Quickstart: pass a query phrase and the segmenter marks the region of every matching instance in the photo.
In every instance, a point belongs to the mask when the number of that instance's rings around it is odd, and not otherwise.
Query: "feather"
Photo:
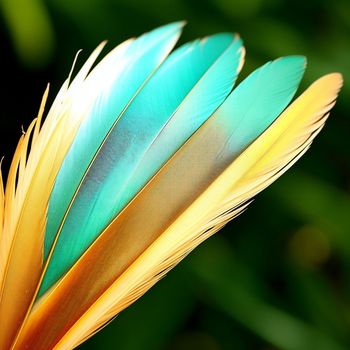
[[[122,310],[148,290],[152,286],[170,269],[199,244],[220,229],[223,225],[236,216],[246,208],[247,201],[274,181],[296,162],[307,150],[315,137],[322,128],[342,84],[342,77],[338,74],[332,74],[322,78],[316,82],[280,116],[278,120],[225,170],[196,201],[173,222],[170,227],[143,252],[121,276],[70,329],[56,346],[58,350],[68,349],[78,343],[81,338],[86,339],[96,328],[104,324],[109,318]]]
[[[74,144],[63,163],[50,199],[48,214],[49,218],[45,236],[45,259],[47,259],[59,228],[76,190],[79,186],[81,180],[104,139],[117,120],[137,94],[139,90],[145,82],[149,78],[164,59],[178,39],[182,23],[176,23],[157,29],[140,37],[121,50],[118,46],[114,53],[102,70],[104,76],[91,79],[94,83],[99,85],[102,91],[99,98],[95,102],[91,111],[87,116],[75,139]]]
[[[268,63],[255,71],[232,90],[244,58],[244,50],[239,36],[226,33],[216,35],[181,46],[167,57],[179,37],[183,24],[179,22],[156,29],[137,38],[125,41],[110,52],[92,69],[105,43],[96,48],[71,83],[71,72],[61,89],[42,124],[48,89],[44,93],[38,116],[20,138],[12,161],[4,190],[0,164],[0,347],[5,350],[32,348],[37,350],[58,349],[71,349],[83,342],[144,293],[199,244],[247,208],[253,197],[275,180],[303,155],[324,124],[335,101],[342,82],[340,74],[334,73],[319,79],[287,108],[297,89],[305,69],[305,59],[300,56],[285,57]]]
[[[11,164],[5,191],[5,213],[3,231],[1,243],[0,280],[1,284],[0,289],[1,300],[0,305],[0,344],[7,344],[13,336],[27,310],[41,273],[42,263],[42,248],[44,236],[46,209],[56,174],[79,125],[81,120],[77,108],[72,118],[68,111],[77,97],[82,82],[78,83],[82,75],[77,75],[74,87],[68,89],[68,81],[65,82],[56,98],[43,126],[39,132],[41,118],[48,91],[45,92],[38,118],[32,122],[26,134],[21,137]],[[102,46],[99,46],[81,70],[89,69]],[[27,159],[28,146],[32,135],[31,150]]]
[[[58,171],[82,121],[95,103],[101,99],[104,91],[104,78],[109,74],[114,77],[119,69],[119,62],[124,63],[120,53],[132,44],[128,41],[119,46],[112,52],[87,76],[92,66],[103,47],[104,43],[96,49],[69,86],[69,81],[65,82],[54,103],[39,134],[35,123],[40,122],[41,117],[32,123],[27,133],[21,138],[10,169],[9,183],[6,188],[4,232],[8,245],[2,245],[4,259],[1,263],[2,284],[0,310],[0,328],[3,330],[0,335],[0,345],[9,343],[20,326],[32,303],[38,283],[42,275],[43,259],[42,249],[46,224],[47,207]],[[182,23],[163,27],[171,34],[169,38],[161,36],[160,40],[163,44],[156,48],[152,44],[149,49],[162,52],[158,60],[164,59],[178,38]],[[34,128],[30,156],[26,159],[29,140]],[[154,36],[158,37],[162,28],[150,33],[153,44],[155,40]],[[147,39],[145,34],[141,43],[146,44]],[[16,187],[17,176],[19,180]]]
[[[82,181],[78,186],[57,231],[58,239],[41,286],[41,294],[61,277],[72,265],[116,215],[140,189],[153,174],[190,135],[210,116],[231,90],[241,64],[242,54],[241,41],[232,35],[224,34],[187,44],[175,51],[149,80],[119,118],[106,137],[89,165]],[[66,168],[63,163],[63,174],[58,175],[57,188],[66,187],[62,177],[70,178],[73,164]],[[52,191],[52,208],[56,208],[56,192],[61,198],[65,192]],[[127,180],[135,173],[138,178],[128,186]],[[156,157],[150,160],[147,155],[152,150],[156,150]],[[144,156],[146,164],[142,169],[136,169]],[[48,217],[48,229],[52,228],[50,222],[51,218],[49,210]],[[80,149],[78,144],[74,151],[75,157]],[[82,150],[86,150],[84,142]],[[46,233],[51,236],[51,230]]]
[[[4,189],[3,182],[1,164],[2,166],[2,160],[0,160],[0,243],[1,245],[2,237],[3,226],[4,214]],[[1,248],[0,250],[0,255],[1,253]],[[2,260],[1,256],[0,259]],[[1,286],[1,281],[0,284]]]
[[[36,345],[38,349],[50,347],[62,337],[63,333],[56,333],[50,325],[50,315],[55,314],[54,324],[60,324],[59,332],[72,326],[81,316],[81,312],[98,300],[106,289],[113,284],[139,255],[170,226],[173,221],[202,193],[242,150],[248,144],[231,145],[230,140],[236,140],[236,132],[241,124],[253,119],[258,111],[263,111],[261,120],[265,119],[265,124],[256,125],[257,130],[254,139],[276,118],[289,102],[296,90],[304,70],[305,62],[302,57],[288,57],[268,64],[257,70],[237,87],[224,103],[213,115],[175,154],[142,191],[99,237],[78,262],[58,284],[38,301],[38,305],[46,305],[38,313],[37,319],[41,321],[35,328],[45,332],[35,333]],[[250,89],[255,89],[260,92],[248,98],[247,94]],[[278,73],[283,84],[277,79],[273,82],[273,78]],[[234,103],[236,99],[243,101],[239,107]],[[274,108],[268,109],[272,100],[274,100]],[[99,266],[104,266],[103,272]],[[45,334],[43,339],[40,334]]]

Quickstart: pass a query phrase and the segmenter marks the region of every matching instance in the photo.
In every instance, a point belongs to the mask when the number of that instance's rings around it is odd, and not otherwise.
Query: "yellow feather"
[[[7,348],[20,326],[30,304],[42,271],[43,255],[43,243],[47,205],[57,173],[80,124],[93,100],[88,97],[93,96],[92,82],[88,84],[83,81],[104,45],[100,45],[85,64],[80,72],[68,88],[69,80],[64,83],[49,112],[44,125],[40,128],[42,114],[48,91],[44,95],[37,119],[32,122],[27,133],[20,138],[11,166],[7,182],[5,197],[5,215],[1,246],[0,274],[1,278],[0,325],[0,348]],[[27,156],[31,135],[32,139],[28,159]],[[88,96],[81,95],[84,91]]]
[[[85,253],[63,279],[36,304],[30,316],[17,345],[16,349],[36,341],[37,349],[43,349],[55,345],[55,349],[70,349],[89,337],[93,332],[143,294],[186,255],[199,244],[244,210],[251,198],[272,182],[297,160],[307,149],[315,136],[321,128],[335,99],[342,82],[340,74],[331,74],[318,80],[287,109],[270,128],[266,131],[231,164],[227,164],[223,173],[190,190],[196,175],[196,166],[189,167],[186,179],[179,179],[176,161],[185,161],[184,166],[189,166],[194,159],[186,158],[186,152],[178,152],[106,230]],[[168,198],[164,198],[165,190],[173,180],[176,191],[170,190]],[[53,323],[60,328],[64,325],[65,334],[50,327]],[[207,141],[205,128],[198,133]],[[184,192],[192,194],[187,198],[181,199]],[[201,186],[205,189],[202,194],[196,192]],[[147,222],[150,215],[158,219]],[[183,208],[181,203],[188,201],[188,206]],[[101,270],[93,265],[106,267]],[[110,283],[114,272],[114,282]],[[189,147],[193,143],[190,138]]]
[[[135,39],[129,39],[115,48],[90,72],[92,65],[105,44],[103,42],[93,53],[69,86],[70,76],[61,89],[42,127],[38,126],[40,122],[43,108],[40,108],[38,120],[32,123],[29,131],[21,140],[14,158],[9,189],[13,196],[7,209],[9,219],[7,225],[11,238],[8,250],[4,256],[2,285],[3,289],[0,304],[0,328],[5,331],[0,335],[0,348],[6,348],[12,344],[11,349],[16,347],[17,341],[21,334],[32,307],[47,265],[43,260],[43,246],[47,207],[57,173],[81,123],[92,105],[106,93],[110,88],[110,84],[114,83],[118,74],[122,74],[129,63],[121,54],[127,52],[129,46]],[[29,140],[32,134],[31,152],[26,159]],[[22,290],[26,290],[24,296]]]
[[[0,243],[1,245],[2,237],[3,226],[4,212],[4,190],[2,174],[1,166],[2,164],[2,160],[0,160]],[[0,277],[0,286],[1,284],[1,275]],[[0,253],[1,255],[1,251],[0,249]],[[1,257],[0,255],[0,259],[1,261]]]
[[[7,226],[12,226],[14,219],[11,215],[11,209],[13,205],[15,194],[15,188],[16,184],[15,182],[17,169],[19,165],[20,160],[20,156],[23,144],[24,135],[22,135],[19,141],[14,155],[11,164],[8,175],[4,197],[4,221],[3,226],[5,223],[5,217]],[[0,300],[2,295],[2,290],[4,286],[5,269],[12,241],[13,235],[11,235],[11,231],[5,234],[5,231],[3,227],[3,235],[1,236],[0,263]]]
[[[202,241],[215,232],[226,222],[240,210],[239,206],[266,187],[291,166],[309,147],[313,139],[321,129],[335,100],[342,83],[341,74],[332,74],[319,79],[283,113],[269,129],[252,144],[196,201],[192,206],[179,217],[123,274],[64,336],[55,349],[59,350],[68,349],[75,345],[80,337],[86,337],[91,331],[91,325],[102,319],[102,324],[106,321],[105,317],[120,311],[151,287],[167,270],[182,259],[184,255],[194,248]],[[226,212],[229,206],[235,208],[231,215],[224,215],[223,220],[211,222],[212,218],[216,218]],[[205,238],[198,234],[204,233]],[[195,217],[197,222],[193,223]]]

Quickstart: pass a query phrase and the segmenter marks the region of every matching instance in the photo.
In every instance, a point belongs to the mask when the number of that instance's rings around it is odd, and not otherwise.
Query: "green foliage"
[[[214,350],[225,349],[337,350],[350,348],[350,169],[349,124],[350,64],[350,4],[349,0],[319,1],[245,0],[91,0],[1,0],[3,37],[9,42],[19,60],[11,59],[10,68],[14,71],[19,69],[30,77],[40,73],[41,85],[30,92],[31,100],[22,110],[4,99],[3,115],[19,114],[35,108],[47,80],[53,81],[56,88],[66,75],[75,52],[82,47],[86,53],[104,39],[110,40],[109,47],[131,36],[138,35],[156,26],[185,18],[188,22],[182,41],[222,31],[234,31],[240,33],[247,49],[246,63],[241,79],[260,64],[282,55],[301,54],[308,57],[308,67],[303,84],[303,88],[321,75],[334,71],[344,73],[345,86],[329,121],[309,152],[296,166],[256,199],[249,210],[197,250],[141,299],[120,315],[108,326],[85,344],[81,345],[80,349],[166,350],[195,349]],[[8,136],[15,140],[18,133]],[[28,122],[33,115],[26,115]],[[18,96],[24,95],[20,89]],[[23,82],[17,77],[16,82]]]
[[[54,44],[54,35],[51,21],[44,5],[41,0],[33,0],[29,1],[23,0],[0,0],[0,6],[4,19],[8,27],[12,39],[13,45],[19,57],[23,63],[29,67],[35,67],[47,64],[50,61]]]

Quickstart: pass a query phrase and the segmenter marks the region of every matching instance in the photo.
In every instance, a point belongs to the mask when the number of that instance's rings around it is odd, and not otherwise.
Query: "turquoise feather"
[[[229,34],[221,34],[183,46],[174,52],[139,92],[106,139],[98,155],[91,166],[67,215],[41,287],[40,294],[44,293],[77,259],[116,215],[132,198],[159,168],[219,106],[231,90],[240,66],[242,51],[241,41]],[[52,242],[58,227],[57,213],[53,213],[53,219],[51,219],[49,210],[47,235]],[[65,162],[58,176],[56,186],[65,188],[64,175],[68,168]],[[56,193],[54,189],[50,202],[50,206],[57,208]],[[73,153],[73,162],[76,153],[77,141],[72,145]],[[153,155],[160,149],[159,156],[148,157],[148,153]],[[172,138],[169,143],[169,135],[180,135]],[[129,181],[133,176],[137,179],[133,182]],[[142,171],[134,170],[141,166]],[[63,197],[62,191],[57,198]],[[70,179],[67,186],[71,186]],[[69,153],[67,159],[71,159]]]
[[[174,164],[169,165],[174,169],[181,166],[185,169],[182,176],[186,176],[186,166],[196,167],[196,183],[206,186],[224,171],[247,147],[251,143],[266,130],[285,108],[294,96],[305,70],[305,58],[300,56],[292,56],[279,59],[268,63],[256,70],[237,86],[225,101],[196,134],[175,160]],[[198,193],[192,194],[195,198],[206,189],[196,186]],[[187,196],[191,190],[187,189]],[[185,196],[183,192],[180,197]]]
[[[249,75],[231,94],[220,108],[216,112],[212,119],[216,119],[224,132],[228,132],[229,137],[221,154],[228,153],[232,155],[240,153],[266,129],[277,117],[291,101],[296,92],[305,70],[306,66],[306,59],[302,56],[289,56],[269,62]]]
[[[44,248],[44,258],[47,258],[64,215],[75,192],[98,148],[117,118],[130,102],[140,87],[150,76],[164,59],[175,43],[182,27],[182,23],[175,23],[157,29],[143,35],[132,43],[126,51],[114,56],[116,70],[112,86],[108,85],[91,111],[82,125],[68,154],[62,165],[50,198]],[[125,65],[125,69],[121,73],[119,69],[120,65]]]
[[[106,43],[99,44],[71,83],[71,72],[43,123],[42,119],[48,91],[44,95],[37,119],[32,122],[18,144],[7,179],[7,185],[4,193],[0,174],[0,231],[2,250],[0,265],[1,298],[0,303],[0,349],[73,349],[91,336],[112,318],[141,296],[193,249],[245,209],[253,197],[275,180],[304,154],[326,120],[342,84],[340,73],[328,74],[317,81],[283,112],[295,94],[305,69],[305,58],[300,56],[284,57],[260,67],[233,89],[244,59],[242,42],[237,35],[223,33],[185,44],[170,54],[179,37],[183,23],[175,23],[157,29],[138,38],[126,40],[93,66]]]
[[[125,185],[120,190],[120,204],[128,203],[132,198],[156,172],[165,161],[169,159],[170,155],[182,145],[214,111],[231,90],[237,76],[243,56],[243,50],[241,40],[235,39],[220,56],[196,84],[188,96],[186,96],[172,116],[152,141],[148,148],[140,159],[134,171],[130,173],[127,181],[124,181]],[[216,36],[209,40],[220,38]]]

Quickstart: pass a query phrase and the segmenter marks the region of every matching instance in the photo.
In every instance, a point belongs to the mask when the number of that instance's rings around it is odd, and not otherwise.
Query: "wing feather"
[[[40,291],[40,296],[50,287],[68,270],[108,224],[126,205],[161,166],[212,113],[222,102],[231,90],[241,65],[242,57],[242,44],[240,39],[230,34],[220,34],[184,45],[175,51],[140,90],[130,104],[122,113],[102,143],[78,187],[56,233],[56,241]],[[57,204],[57,194],[62,198],[64,191],[59,193],[60,185],[65,187],[65,182],[59,182],[50,201],[53,211]],[[56,225],[51,226],[51,222],[56,222],[55,216],[50,215],[49,208],[48,219],[48,236],[56,231]],[[78,155],[79,149],[75,150],[73,145],[71,150]],[[63,168],[66,177],[70,174]],[[147,157],[151,152],[155,157]]]
[[[0,247],[1,247],[3,246],[1,245],[2,239],[3,223],[4,217],[4,198],[5,200],[4,193],[4,189],[3,182],[1,164],[2,166],[2,160],[0,160]],[[0,249],[0,261],[1,259],[1,254],[2,256],[1,249],[1,248]],[[0,287],[2,283],[1,282],[1,274],[0,277]]]
[[[219,229],[246,208],[251,198],[266,187],[280,176],[300,158],[309,148],[314,138],[322,128],[342,84],[341,74],[333,73],[318,80],[289,107],[276,121],[272,126],[268,129],[235,160],[186,211],[182,213],[172,225],[142,253],[111,287],[107,289],[95,303],[71,328],[56,346],[58,350],[68,349],[76,343],[80,337],[86,337],[95,330],[96,320],[99,326],[109,318],[122,310],[145,292],[152,286],[171,268],[200,243]]]
[[[5,215],[1,245],[0,274],[1,278],[0,321],[0,347],[8,347],[20,326],[23,318],[26,314],[41,274],[43,259],[43,247],[47,205],[57,173],[83,118],[99,92],[93,89],[92,78],[86,80],[86,76],[103,47],[102,43],[92,54],[70,85],[67,79],[61,88],[49,112],[44,124],[40,125],[48,90],[45,92],[37,119],[32,122],[27,131],[20,139],[9,172],[5,194]],[[28,155],[29,144],[31,149]]]
[[[276,102],[274,110],[270,110],[265,119],[265,126],[261,123],[259,133],[265,129],[270,123],[285,107],[291,99],[303,72],[304,61],[299,58],[292,59],[287,58],[261,68],[248,79],[253,85],[260,84],[259,94],[246,99],[244,109],[240,104],[237,116],[233,101],[249,93],[249,84],[245,81],[242,86],[237,88],[219,109],[179,150],[154,177],[101,235],[59,283],[39,299],[23,331],[23,336],[17,345],[24,346],[34,341],[38,350],[51,347],[62,339],[66,339],[64,333],[71,327],[75,329],[75,323],[81,325],[80,318],[85,319],[84,312],[105,297],[111,287],[120,279],[124,280],[124,276],[144,252],[177,222],[192,208],[192,204],[222,172],[242,150],[234,146],[229,142],[242,122],[247,123],[256,116],[256,111],[264,111],[264,104],[270,104],[269,97],[273,96]],[[175,255],[171,255],[172,242],[162,254],[171,265],[183,256],[193,246],[212,231],[219,229],[225,222],[242,210],[243,206],[232,211],[227,208],[220,221],[219,214],[215,212],[214,222],[210,215],[214,209],[208,201],[207,207],[212,209],[204,226],[193,230],[192,240],[186,241],[187,233],[191,233],[197,217],[192,218],[192,222],[181,232],[177,232],[182,239],[179,244],[174,240]],[[132,280],[129,294],[124,294],[124,288],[130,288],[121,282],[123,286],[118,295],[125,296],[112,303],[104,306],[104,311],[95,318],[99,326],[117,309],[128,304],[157,281],[157,277],[148,271],[148,265],[144,265],[147,269],[137,276],[137,281]],[[83,326],[84,334],[80,333],[74,341],[78,342],[97,326],[87,315],[90,321]],[[270,81],[276,72],[280,72],[283,67],[285,81],[283,85],[278,81],[266,88],[266,80]],[[222,110],[227,102],[234,107],[228,110],[232,113],[231,125]],[[167,271],[166,264],[163,260],[160,264]],[[246,143],[240,143],[238,147],[246,147]],[[289,65],[289,69],[285,69],[285,65]],[[152,271],[158,268],[153,266]]]

